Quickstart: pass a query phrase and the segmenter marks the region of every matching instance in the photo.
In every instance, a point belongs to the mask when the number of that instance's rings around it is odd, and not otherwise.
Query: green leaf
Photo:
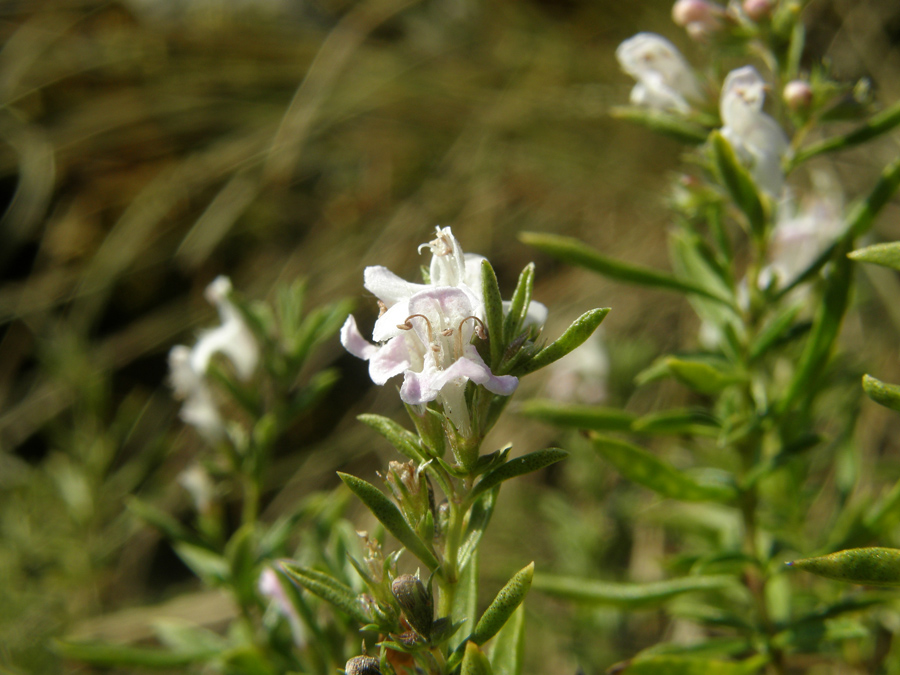
[[[590,310],[574,321],[559,338],[539,351],[527,361],[515,368],[512,374],[522,376],[540,369],[560,359],[585,342],[602,322],[611,309],[608,308]]]
[[[872,547],[845,550],[823,556],[798,560],[787,563],[791,567],[816,574],[827,578],[856,584],[874,586],[900,586],[900,549]]]
[[[797,151],[792,162],[792,166],[796,166],[820,154],[842,150],[863,143],[880,136],[900,124],[900,100],[892,106],[873,116],[862,126],[846,134],[836,136],[813,143]]]
[[[567,452],[557,448],[549,448],[531,453],[511,460],[485,474],[473,488],[467,497],[467,503],[473,503],[478,496],[503,482],[512,478],[534,472],[559,461],[568,456]]]
[[[218,586],[228,582],[230,577],[230,569],[227,560],[220,555],[208,549],[185,542],[178,542],[173,544],[173,548],[181,560],[206,584],[212,586]]]
[[[625,431],[630,429],[635,416],[621,409],[595,406],[561,403],[552,400],[532,399],[521,404],[517,410],[519,414],[548,423],[563,427],[601,431]]]
[[[439,566],[439,562],[425,543],[417,536],[395,504],[388,499],[383,493],[374,486],[364,480],[348,474],[337,472],[340,478],[366,505],[391,534],[416,557],[432,571],[436,570]]]
[[[900,157],[881,172],[878,180],[866,199],[856,205],[847,217],[848,225],[845,241],[856,239],[869,231],[874,223],[874,219],[891,199],[900,185]]]
[[[230,570],[231,584],[238,594],[243,604],[247,606],[252,604],[256,595],[256,588],[258,577],[256,566],[256,535],[254,523],[248,523],[240,528],[231,538],[225,548],[225,556],[228,561]]]
[[[158,648],[139,647],[120,645],[81,643],[58,641],[54,643],[55,649],[66,658],[104,667],[152,668],[167,669],[182,667],[207,660],[219,654],[218,650],[183,652],[162,650]]]
[[[475,624],[477,616],[478,576],[479,572],[478,551],[476,547],[471,553],[465,566],[460,565],[461,572],[451,610],[451,621],[455,624],[461,623],[469,632]],[[460,634],[457,638],[451,639],[450,646],[455,649],[465,643],[464,634]]]
[[[183,654],[196,654],[199,658],[206,659],[211,654],[225,651],[228,647],[228,641],[218,634],[208,629],[186,622],[178,620],[160,620],[155,622],[154,629],[158,640],[171,651]]]
[[[730,306],[729,300],[712,294],[706,289],[688,280],[684,280],[659,271],[627,264],[602,255],[582,242],[574,238],[542,233],[521,233],[520,238],[525,244],[530,245],[569,264],[580,266],[611,278],[640,285],[686,294],[695,294],[713,299]]]
[[[755,361],[767,353],[772,347],[781,342],[783,337],[789,334],[791,328],[800,311],[807,303],[796,303],[789,306],[764,325],[761,331],[755,337],[751,347],[749,357],[751,361]]]
[[[612,464],[626,478],[652,490],[665,497],[689,501],[706,501],[731,502],[737,497],[735,487],[725,484],[701,483],[641,448],[619,440],[593,435],[592,440],[594,446],[603,457]]]
[[[611,110],[612,117],[638,123],[653,131],[687,144],[696,145],[702,144],[707,139],[708,129],[681,116],[666,112],[643,107],[616,107]]]
[[[705,361],[682,359],[675,357],[666,357],[665,362],[671,374],[684,385],[697,392],[709,395],[718,393],[727,387],[743,380],[739,374],[725,370],[726,362],[722,362],[722,367],[718,368]]]
[[[759,671],[767,661],[767,657],[760,655],[741,662],[716,660],[692,657],[664,656],[651,656],[632,660],[623,664],[618,664],[609,671],[620,675],[750,675]]]
[[[473,505],[469,512],[468,524],[463,542],[459,549],[458,564],[460,570],[465,571],[470,558],[474,558],[477,553],[479,543],[491,519],[497,499],[499,488],[495,488],[474,501]]]
[[[493,671],[498,675],[522,675],[524,662],[525,620],[524,605],[520,605],[497,635],[492,643],[490,654],[490,659]]]
[[[487,657],[475,643],[470,641],[466,643],[464,654],[461,667],[461,675],[492,675],[491,665]]]
[[[508,344],[518,336],[523,326],[532,297],[535,265],[530,262],[520,274],[509,308],[505,317],[503,326],[504,344]]]
[[[718,590],[735,586],[735,577],[728,575],[715,575],[691,576],[656,582],[643,583],[611,582],[572,577],[540,574],[535,580],[535,589],[553,596],[588,603],[626,608],[655,607],[674,597],[687,593]]]
[[[720,132],[715,131],[710,134],[714,162],[723,184],[734,202],[746,217],[752,233],[756,239],[762,239],[765,234],[768,218],[763,198],[750,174],[739,162],[733,148]]]
[[[127,508],[136,516],[150,525],[158,529],[170,542],[187,541],[197,544],[196,537],[175,518],[169,514],[138,498],[130,498],[127,503]]]
[[[776,408],[783,414],[798,397],[803,396],[808,400],[814,394],[816,381],[821,374],[829,359],[845,313],[847,309],[852,281],[852,264],[846,256],[842,255],[837,257],[827,279],[822,301],[817,310],[811,331],[791,381]]]
[[[280,565],[281,570],[295,583],[330,603],[351,617],[359,623],[365,625],[370,623],[371,619],[363,610],[355,593],[349,588],[328,574],[283,561]]]
[[[693,435],[714,436],[719,433],[721,426],[718,420],[706,410],[677,409],[645,415],[636,420],[632,426],[634,432],[644,434],[686,434]]]
[[[502,299],[496,275],[488,260],[482,260],[481,268],[482,278],[482,286],[485,309],[485,321],[487,328],[488,338],[490,349],[490,363],[491,369],[496,371],[502,359],[506,346],[504,334],[504,327]]]
[[[396,422],[384,416],[373,414],[362,414],[356,417],[361,422],[375,430],[387,439],[397,451],[413,461],[420,462],[425,461],[420,445],[418,436],[406,429]]]
[[[515,611],[523,601],[532,583],[534,571],[534,564],[533,562],[514,575],[506,585],[500,590],[479,620],[474,630],[468,639],[478,645],[482,645],[498,633],[512,616]]]
[[[869,246],[852,252],[848,254],[850,258],[857,261],[877,264],[900,271],[900,242],[890,242]]]
[[[863,387],[867,395],[874,401],[893,410],[900,412],[900,385],[888,384],[881,381],[869,375],[864,375],[863,380]]]

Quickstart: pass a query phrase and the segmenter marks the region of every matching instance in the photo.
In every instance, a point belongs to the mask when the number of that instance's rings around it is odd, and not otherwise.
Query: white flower
[[[789,151],[789,142],[784,132],[774,119],[761,110],[765,99],[766,83],[753,66],[746,66],[730,72],[724,82],[720,99],[720,113],[723,124],[722,134],[734,148],[739,158],[749,165],[754,179],[760,188],[777,198],[781,195],[784,182],[782,159]]]
[[[622,69],[638,81],[631,91],[630,100],[632,104],[653,109],[683,113],[689,112],[693,103],[700,103],[704,98],[702,88],[692,69],[674,45],[659,35],[644,32],[636,35],[620,44],[616,51],[616,56]]]
[[[252,376],[259,359],[258,347],[255,339],[235,306],[229,301],[228,296],[231,291],[231,282],[227,277],[219,276],[206,288],[205,297],[216,306],[222,323],[219,327],[203,332],[193,348],[180,345],[173,347],[169,354],[170,381],[176,397],[184,400],[181,412],[182,419],[196,428],[206,439],[215,440],[222,436],[223,426],[213,394],[208,385],[206,375],[210,360],[217,353],[224,355],[233,365],[235,373],[240,380],[247,380]]]
[[[832,179],[825,174],[814,174],[813,179],[814,188],[812,194],[806,196],[798,206],[792,195],[788,194],[779,205],[776,224],[773,230],[769,250],[770,264],[761,271],[760,282],[764,287],[776,280],[781,284],[789,283],[809,267],[842,231],[844,226],[842,201],[839,190]]]
[[[375,325],[373,336],[378,345],[372,344],[362,336],[353,317],[349,316],[341,331],[341,342],[350,353],[369,362],[370,375],[375,384],[383,385],[394,376],[403,374],[404,378],[400,393],[402,400],[411,405],[421,405],[437,400],[460,432],[466,434],[469,430],[468,410],[465,401],[465,386],[470,380],[496,394],[508,396],[516,389],[519,380],[513,376],[495,376],[471,343],[474,334],[484,340],[484,306],[481,288],[481,256],[464,255],[450,228],[438,228],[436,239],[427,245],[433,254],[429,284],[415,284],[404,281],[383,267],[370,267],[365,270],[365,287],[377,296],[384,312]],[[531,321],[543,321],[547,309],[538,303],[532,303],[528,313]]]

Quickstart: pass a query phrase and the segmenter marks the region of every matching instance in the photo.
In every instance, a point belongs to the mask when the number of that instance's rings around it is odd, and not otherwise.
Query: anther
[[[428,339],[428,343],[434,343],[433,332],[431,323],[425,315],[419,314],[414,314],[409,316],[408,316],[403,324],[398,324],[397,327],[402,330],[408,330],[412,329],[411,319],[416,318],[421,318],[425,321]]]
[[[387,306],[386,305],[383,301],[379,300],[377,300],[378,308],[379,306],[379,311],[378,318],[380,318],[385,314],[387,310]]]

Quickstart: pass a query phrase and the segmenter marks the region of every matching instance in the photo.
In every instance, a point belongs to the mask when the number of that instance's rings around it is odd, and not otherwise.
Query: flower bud
[[[744,0],[742,7],[745,13],[752,21],[757,22],[770,17],[773,7],[773,2],[770,0]]]
[[[718,6],[711,3],[706,0],[677,0],[672,7],[672,20],[677,26],[685,27],[689,24],[697,22],[707,23],[716,19],[721,10]]]
[[[402,609],[409,624],[418,634],[427,639],[431,636],[434,610],[432,597],[420,580],[416,576],[405,574],[396,578],[393,582],[391,588],[393,595]]]
[[[379,662],[376,658],[368,656],[356,656],[347,661],[345,667],[345,671],[347,675],[381,675]]]
[[[783,92],[783,98],[789,109],[795,112],[809,107],[813,99],[813,92],[809,83],[801,80],[792,80],[785,85]]]
[[[722,7],[707,0],[677,0],[672,9],[672,19],[675,24],[685,28],[690,36],[695,39],[702,39],[721,28],[720,17],[724,15],[724,11]]]

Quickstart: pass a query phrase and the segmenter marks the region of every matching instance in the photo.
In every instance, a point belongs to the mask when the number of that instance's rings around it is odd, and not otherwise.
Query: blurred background
[[[0,611],[0,668],[5,672],[70,672],[79,668],[56,657],[47,640],[61,635],[140,643],[154,617],[167,612],[212,625],[228,613],[221,599],[203,592],[158,534],[123,509],[129,495],[138,494],[177,516],[190,502],[175,478],[204,447],[197,434],[183,428],[166,382],[168,349],[216,321],[201,292],[216,275],[227,274],[244,298],[267,299],[275,285],[306,277],[313,303],[351,296],[363,323],[376,315],[374,301],[362,288],[363,267],[378,263],[411,280],[428,258],[413,253],[440,226],[451,226],[465,250],[489,256],[508,295],[525,263],[537,261],[536,297],[552,309],[546,335],[554,337],[576,316],[595,306],[614,308],[602,330],[608,361],[597,373],[602,401],[648,410],[679,395],[665,386],[635,392],[632,376],[662,351],[696,343],[697,323],[687,305],[661,293],[633,290],[536,255],[516,239],[523,230],[573,234],[613,257],[665,268],[668,187],[679,164],[680,145],[608,116],[609,107],[626,102],[631,83],[615,66],[614,47],[638,31],[662,32],[698,64],[703,51],[669,20],[670,0],[633,3],[590,0],[4,0],[0,5]],[[585,456],[505,491],[488,539],[483,571],[489,585],[535,558],[540,569],[612,579],[654,579],[665,543],[658,527],[626,530],[622,513],[635,509],[636,492],[618,492],[598,458]],[[393,456],[385,443],[353,420],[363,410],[401,417],[394,390],[373,390],[364,363],[342,353],[336,339],[320,355],[340,368],[343,378],[319,413],[300,422],[281,448],[264,515],[271,518],[301,495],[336,486],[336,468],[370,477]],[[826,57],[839,79],[868,78],[882,102],[900,98],[900,7],[891,0],[813,0],[806,10],[809,64]],[[622,617],[609,610],[577,610],[531,594],[528,672],[574,673],[578,663],[606,663],[653,642],[664,625],[654,612]],[[861,369],[898,382],[898,279],[868,269],[860,291],[861,309],[844,330]],[[844,182],[849,202],[899,150],[895,139],[825,162]],[[527,452],[542,444],[579,442],[512,414],[489,441]],[[861,430],[873,456],[897,456],[899,424],[866,402]],[[893,204],[878,223],[877,239],[900,239],[899,209]],[[516,396],[546,395],[554,386],[538,374]]]

